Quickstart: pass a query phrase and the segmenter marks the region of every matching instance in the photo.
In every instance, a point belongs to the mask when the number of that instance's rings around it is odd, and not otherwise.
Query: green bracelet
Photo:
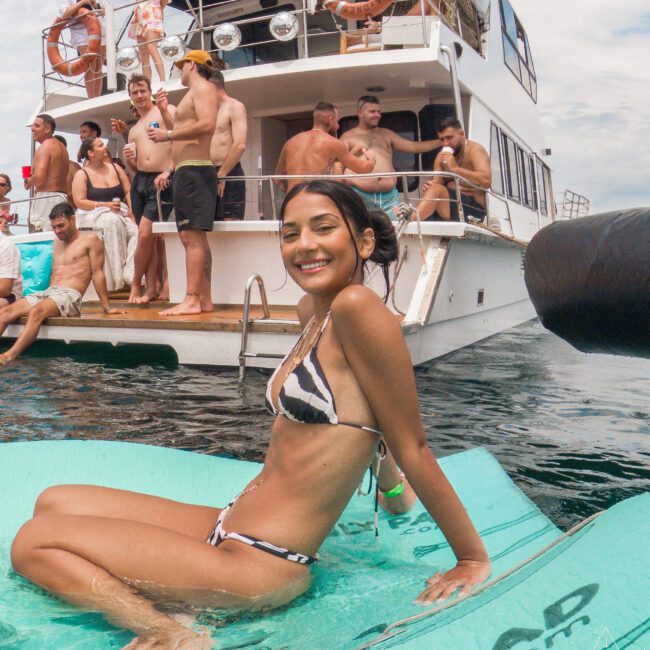
[[[403,479],[398,485],[391,489],[387,491],[382,491],[384,498],[391,498],[399,496],[403,494],[405,489],[405,485]]]

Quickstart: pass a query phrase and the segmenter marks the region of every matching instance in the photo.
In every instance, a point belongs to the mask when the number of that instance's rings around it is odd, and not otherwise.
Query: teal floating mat
[[[419,504],[406,516],[379,515],[380,541],[375,541],[372,496],[355,496],[320,550],[321,560],[313,569],[314,583],[308,592],[285,608],[265,613],[245,614],[226,612],[205,614],[205,622],[213,626],[216,648],[301,649],[358,648],[362,646],[461,649],[623,648],[650,647],[650,589],[647,566],[650,532],[650,494],[624,502],[491,588],[435,615],[390,629],[388,638],[381,636],[390,624],[427,611],[412,603],[429,575],[453,565],[454,557],[439,530]],[[10,542],[21,524],[29,518],[38,492],[59,483],[90,483],[144,492],[194,503],[223,506],[260,470],[259,464],[131,443],[88,441],[0,443],[0,647],[25,650],[121,648],[133,635],[106,624],[100,615],[73,609],[12,573],[9,561]],[[440,459],[441,466],[454,485],[484,539],[493,563],[493,577],[508,572],[558,538],[561,532],[520,491],[486,450],[477,449]],[[610,645],[616,639],[627,639],[618,646]]]

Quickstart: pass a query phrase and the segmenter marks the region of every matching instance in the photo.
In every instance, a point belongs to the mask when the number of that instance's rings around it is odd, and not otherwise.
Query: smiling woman
[[[484,546],[460,501],[426,444],[410,357],[397,319],[374,292],[363,286],[363,269],[369,259],[386,269],[398,252],[394,230],[385,214],[369,213],[352,188],[330,181],[315,181],[294,187],[282,206],[281,253],[288,272],[307,294],[298,307],[305,332],[268,383],[266,404],[276,416],[263,469],[226,508],[187,504],[138,493],[93,486],[71,485],[49,488],[38,497],[32,518],[19,530],[10,552],[14,570],[37,584],[82,607],[93,609],[140,636],[131,647],[193,643],[195,648],[213,646],[202,630],[189,630],[154,607],[151,599],[164,598],[198,607],[267,608],[287,603],[306,590],[310,583],[309,565],[318,561],[319,548],[336,523],[378,451],[382,435],[418,496],[445,536],[456,557],[456,566],[429,579],[417,601],[425,603],[463,593],[488,577],[491,568]]]

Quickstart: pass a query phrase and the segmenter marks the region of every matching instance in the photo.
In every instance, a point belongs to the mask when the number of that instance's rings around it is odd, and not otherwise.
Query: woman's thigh
[[[236,542],[224,543],[217,548],[207,544],[202,536],[198,537],[140,522],[91,516],[61,515],[44,516],[29,521],[21,530],[15,544],[45,551],[67,551],[73,557],[82,558],[141,591],[156,595],[161,594],[196,605],[221,604],[215,601],[220,595],[238,596],[245,600],[280,590],[294,583],[306,584],[310,573],[301,565],[296,565]],[[65,556],[55,552],[50,568],[46,554],[40,555],[35,572],[50,572],[59,566]],[[38,575],[30,575],[34,571],[26,571],[28,578],[38,580]]]
[[[110,518],[133,521],[157,526],[198,538],[206,539],[215,524],[221,509],[207,506],[189,504],[146,494],[91,485],[61,485],[48,488],[38,497],[34,511],[34,517],[49,515],[75,515]]]

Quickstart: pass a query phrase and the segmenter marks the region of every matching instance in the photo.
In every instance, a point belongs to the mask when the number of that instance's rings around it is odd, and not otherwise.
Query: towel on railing
[[[134,275],[134,256],[137,243],[138,227],[128,216],[128,208],[123,202],[120,213],[114,212],[110,208],[102,207],[89,211],[78,209],[76,213],[77,226],[81,229],[92,229],[103,240],[105,252],[104,272],[106,277],[107,290],[110,292],[118,290],[131,283]]]

